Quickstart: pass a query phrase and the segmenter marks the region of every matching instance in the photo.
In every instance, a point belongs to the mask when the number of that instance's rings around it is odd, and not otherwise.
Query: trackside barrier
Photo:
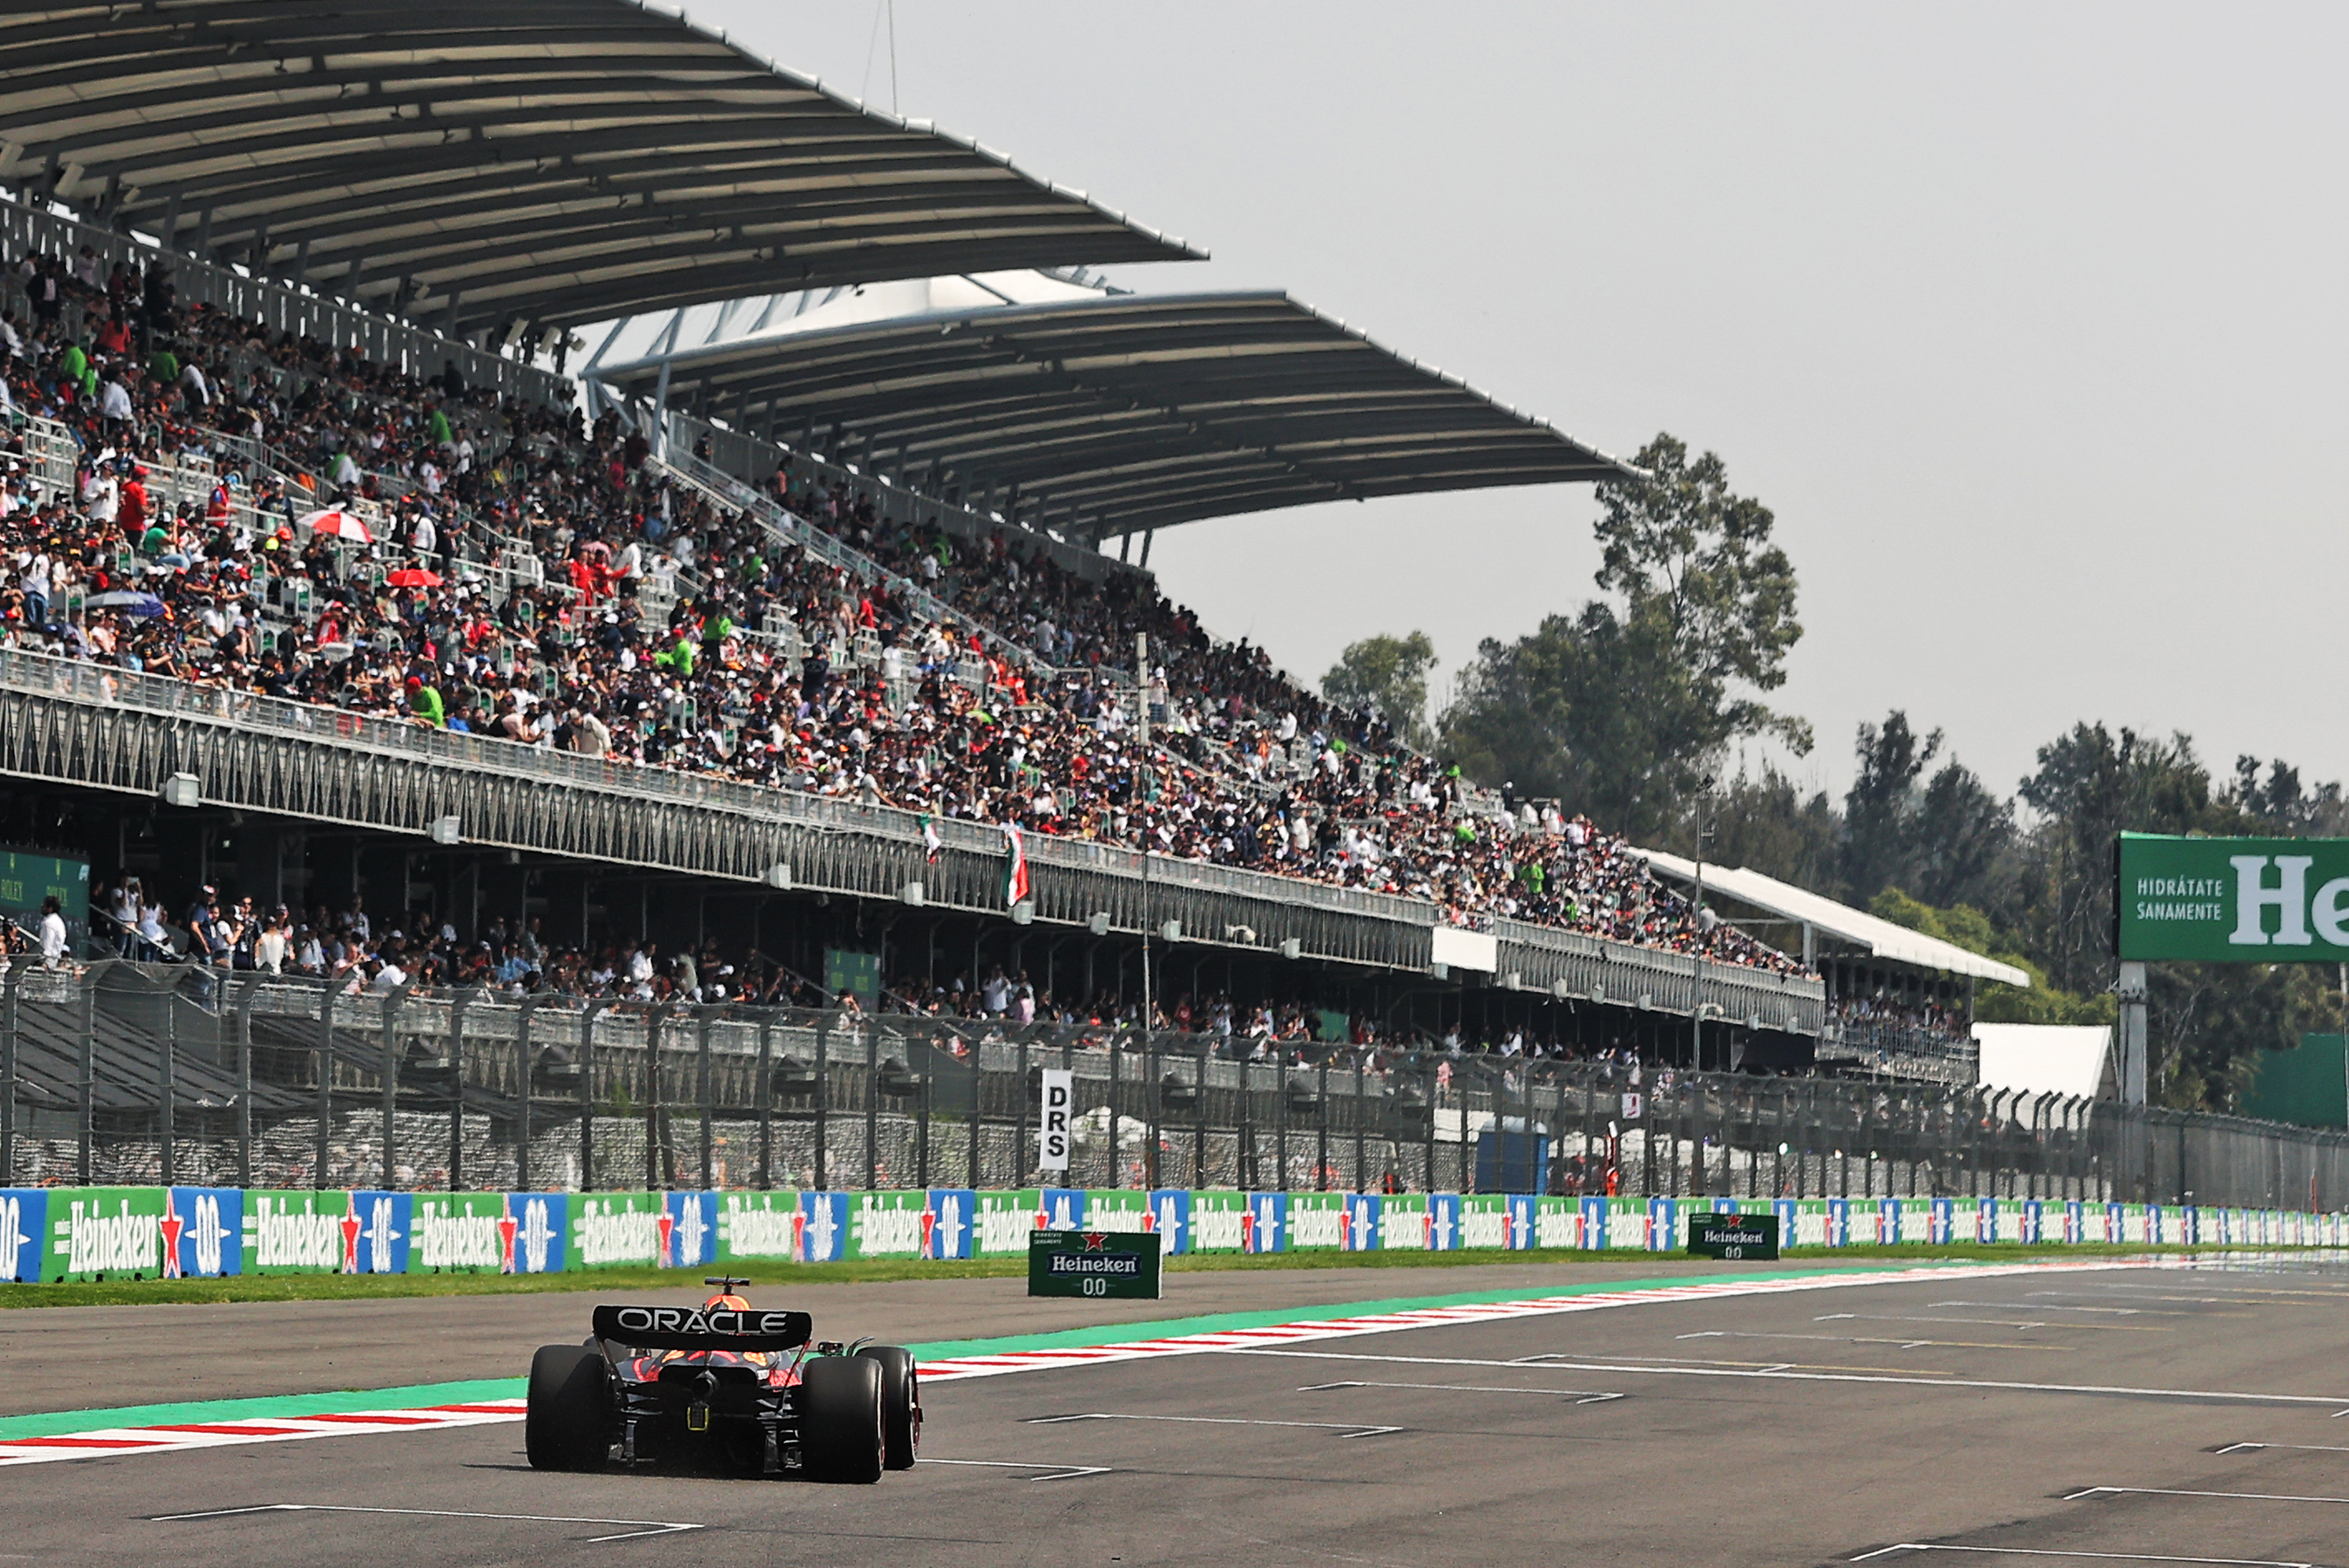
[[[2269,1210],[2030,1200],[1617,1199],[1493,1194],[1406,1194],[1048,1189],[995,1191],[944,1188],[866,1191],[412,1192],[150,1188],[0,1189],[0,1282],[112,1281],[271,1273],[527,1273],[627,1267],[701,1268],[739,1261],[824,1263],[860,1259],[953,1260],[1023,1257],[1033,1229],[1159,1232],[1168,1253],[1313,1251],[1682,1250],[1688,1215],[1700,1211],[1775,1215],[1790,1245],[1849,1249],[1920,1242],[2349,1247],[2349,1215]]]

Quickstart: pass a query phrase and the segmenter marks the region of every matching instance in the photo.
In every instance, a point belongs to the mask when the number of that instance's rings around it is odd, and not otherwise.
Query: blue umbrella
[[[160,597],[151,594],[119,590],[103,593],[91,597],[85,601],[86,608],[120,608],[134,616],[152,618],[163,615],[164,606]]]

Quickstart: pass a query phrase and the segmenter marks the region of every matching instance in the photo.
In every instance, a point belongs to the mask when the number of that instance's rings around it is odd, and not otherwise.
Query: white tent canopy
[[[2023,1091],[2033,1095],[2051,1093],[2080,1098],[2095,1098],[2103,1088],[2111,1051],[2110,1026],[2065,1026],[1976,1023],[1972,1033],[1979,1048],[1979,1082],[1983,1088]]]
[[[1848,943],[1878,958],[1953,974],[2027,988],[2031,982],[2027,972],[1754,871],[1706,865],[1702,875],[1705,889]],[[1687,884],[1695,880],[1695,863],[1664,851],[1639,850],[1658,872]]]

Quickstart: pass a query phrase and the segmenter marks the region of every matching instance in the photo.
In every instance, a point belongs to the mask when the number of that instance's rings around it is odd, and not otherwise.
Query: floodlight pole
[[[1151,964],[1152,909],[1150,893],[1148,801],[1154,775],[1151,769],[1151,730],[1148,708],[1149,670],[1146,632],[1135,634],[1135,675],[1136,688],[1135,732],[1137,739],[1136,807],[1141,853],[1141,928],[1142,1047],[1145,1063],[1150,1060],[1150,1043],[1154,1019]],[[1113,1186],[1123,1186],[1118,1177],[1118,1111],[1112,1103],[1110,1118],[1110,1150]]]
[[[2120,1082],[2118,1087],[2122,1105],[2143,1106],[2148,1103],[2147,1033],[2147,980],[2146,964],[2140,961],[2122,961],[2119,966],[2117,982]]]

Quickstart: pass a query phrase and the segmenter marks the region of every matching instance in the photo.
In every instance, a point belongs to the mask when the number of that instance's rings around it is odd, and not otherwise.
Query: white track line
[[[918,1460],[920,1466],[941,1465],[1034,1470],[1049,1472],[1030,1477],[1032,1483],[1112,1473],[1112,1467],[1040,1464],[1020,1462],[925,1458]]]
[[[1623,1393],[1493,1386],[1471,1386],[1406,1382],[1347,1380],[1299,1386],[1299,1393],[1353,1388],[1394,1388],[1441,1391],[1485,1392],[1531,1395],[1571,1400],[1578,1406],[1611,1402],[1629,1397]]]
[[[1274,1420],[1270,1419],[1092,1412],[1030,1418],[1021,1423],[1028,1425],[1047,1425],[1087,1421],[1126,1420],[1305,1428],[1336,1430],[1348,1438],[1395,1434],[1406,1430],[1404,1427],[1360,1424]]]
[[[1255,1348],[1235,1353],[1290,1358],[1353,1361],[1416,1365],[1501,1367],[1548,1366],[1558,1370],[1631,1375],[1685,1376],[1824,1382],[1868,1383],[1948,1388],[1968,1388],[2043,1393],[2292,1404],[2340,1405],[2338,1397],[2298,1396],[2228,1391],[2209,1391],[1963,1379],[1909,1376],[1657,1365],[1561,1361],[1533,1363],[1464,1358],[1401,1356],[1325,1351]]]
[[[153,1522],[196,1521],[260,1513],[319,1511],[509,1521],[627,1525],[643,1527],[625,1533],[590,1538],[589,1543],[609,1542],[698,1531],[708,1527],[698,1523],[618,1519],[557,1516],[533,1516],[495,1513],[347,1505],[276,1503],[198,1512],[150,1517]]]
[[[2060,1501],[2072,1501],[2102,1495],[2152,1495],[2243,1501],[2272,1501],[2349,1505],[2349,1497],[2283,1494],[2262,1494],[2197,1490],[2107,1486],[2095,1486],[2065,1495]]]
[[[1947,1552],[2003,1555],[2185,1564],[2216,1565],[2220,1568],[2318,1568],[2307,1563],[2184,1556],[1923,1543],[1899,1543],[1865,1553],[1847,1561],[1853,1563],[1866,1562],[1897,1552]]]

